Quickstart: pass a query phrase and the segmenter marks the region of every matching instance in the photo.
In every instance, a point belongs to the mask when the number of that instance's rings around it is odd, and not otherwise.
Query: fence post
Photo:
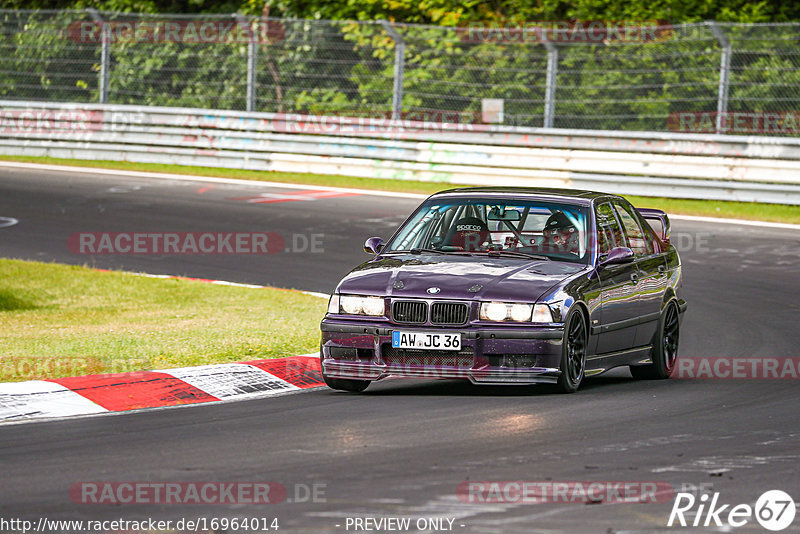
[[[716,134],[722,134],[726,128],[726,118],[728,105],[729,87],[730,67],[732,51],[732,47],[730,41],[715,21],[706,21],[706,24],[711,27],[712,32],[722,48],[721,55],[718,95],[716,123]]]
[[[547,60],[546,83],[544,112],[543,125],[544,128],[553,128],[554,119],[556,90],[556,83],[558,67],[558,51],[556,45],[549,41],[545,36],[543,42],[547,52]]]
[[[101,68],[99,76],[99,102],[105,105],[108,101],[108,86],[109,78],[110,56],[111,29],[109,24],[105,22],[96,9],[87,7],[86,11],[90,14],[94,21],[101,25]]]
[[[378,21],[395,44],[395,51],[392,104],[392,119],[397,120],[401,119],[402,107],[404,68],[405,43],[402,37],[392,26],[389,21],[385,20]]]
[[[247,55],[247,70],[246,93],[246,111],[250,112],[255,110],[256,91],[257,79],[257,44],[259,28],[255,27],[253,23],[237,13],[234,16],[240,26],[240,30],[244,30],[249,24],[249,35]]]

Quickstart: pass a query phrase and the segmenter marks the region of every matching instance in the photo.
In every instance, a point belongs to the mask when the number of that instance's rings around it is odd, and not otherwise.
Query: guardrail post
[[[401,119],[402,107],[404,68],[405,43],[401,35],[394,29],[389,21],[385,20],[379,20],[381,25],[395,44],[394,74],[393,81],[392,114],[392,119],[397,120]]]
[[[712,32],[722,48],[721,55],[717,108],[716,125],[716,134],[722,134],[726,128],[726,119],[728,103],[730,68],[732,49],[730,41],[715,21],[706,21]]]
[[[105,105],[108,101],[108,88],[109,78],[110,56],[111,30],[110,25],[104,21],[97,10],[93,8],[87,8],[87,12],[90,14],[94,21],[101,25],[101,68],[99,76],[99,102]]]
[[[255,38],[251,37],[248,46],[247,77],[246,111],[255,111],[257,64],[257,47]]]
[[[246,102],[246,111],[250,112],[255,110],[257,75],[257,46],[259,30],[253,23],[237,13],[234,16],[240,26],[240,31],[249,25],[249,34],[247,56]]]
[[[547,60],[546,83],[544,111],[543,128],[552,128],[554,121],[556,90],[556,83],[558,67],[558,51],[556,45],[549,41],[546,37],[543,41],[547,51]]]

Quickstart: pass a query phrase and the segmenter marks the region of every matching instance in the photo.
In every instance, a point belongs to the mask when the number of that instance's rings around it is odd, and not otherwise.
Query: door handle
[[[632,273],[630,276],[630,278],[633,282],[634,284],[638,283],[639,277],[640,276],[636,273]]]

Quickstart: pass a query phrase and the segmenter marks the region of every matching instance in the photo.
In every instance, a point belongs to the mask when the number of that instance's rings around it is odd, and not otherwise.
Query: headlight
[[[499,302],[492,302],[488,303],[483,303],[481,309],[481,318],[493,321],[505,321],[508,315],[508,310],[506,304]]]
[[[521,322],[547,323],[552,322],[552,315],[548,306],[544,304],[538,304],[534,305],[519,303],[491,302],[481,303],[480,314],[480,319],[496,322],[508,321]]]
[[[342,296],[340,299],[341,308],[344,313],[351,314],[361,314],[363,310],[362,301],[362,297],[350,296]]]
[[[530,321],[532,312],[532,306],[528,304],[513,304],[510,308],[510,316],[513,321],[524,322]]]
[[[335,307],[334,306],[334,298],[331,299],[328,311],[330,313],[342,313],[354,315],[382,316],[385,310],[384,303],[384,299],[379,297],[348,295],[343,295],[339,297]]]
[[[364,314],[372,316],[380,316],[384,314],[385,307],[383,299],[378,297],[365,297],[362,302],[362,307]]]

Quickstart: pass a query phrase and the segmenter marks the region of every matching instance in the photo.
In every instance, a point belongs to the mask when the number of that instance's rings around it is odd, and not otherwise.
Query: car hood
[[[453,256],[403,254],[383,257],[367,262],[352,270],[339,284],[338,292],[346,293],[400,297],[462,299],[520,301],[536,301],[557,284],[577,273],[588,268],[584,265],[557,261],[510,258],[492,258],[484,256]]]

